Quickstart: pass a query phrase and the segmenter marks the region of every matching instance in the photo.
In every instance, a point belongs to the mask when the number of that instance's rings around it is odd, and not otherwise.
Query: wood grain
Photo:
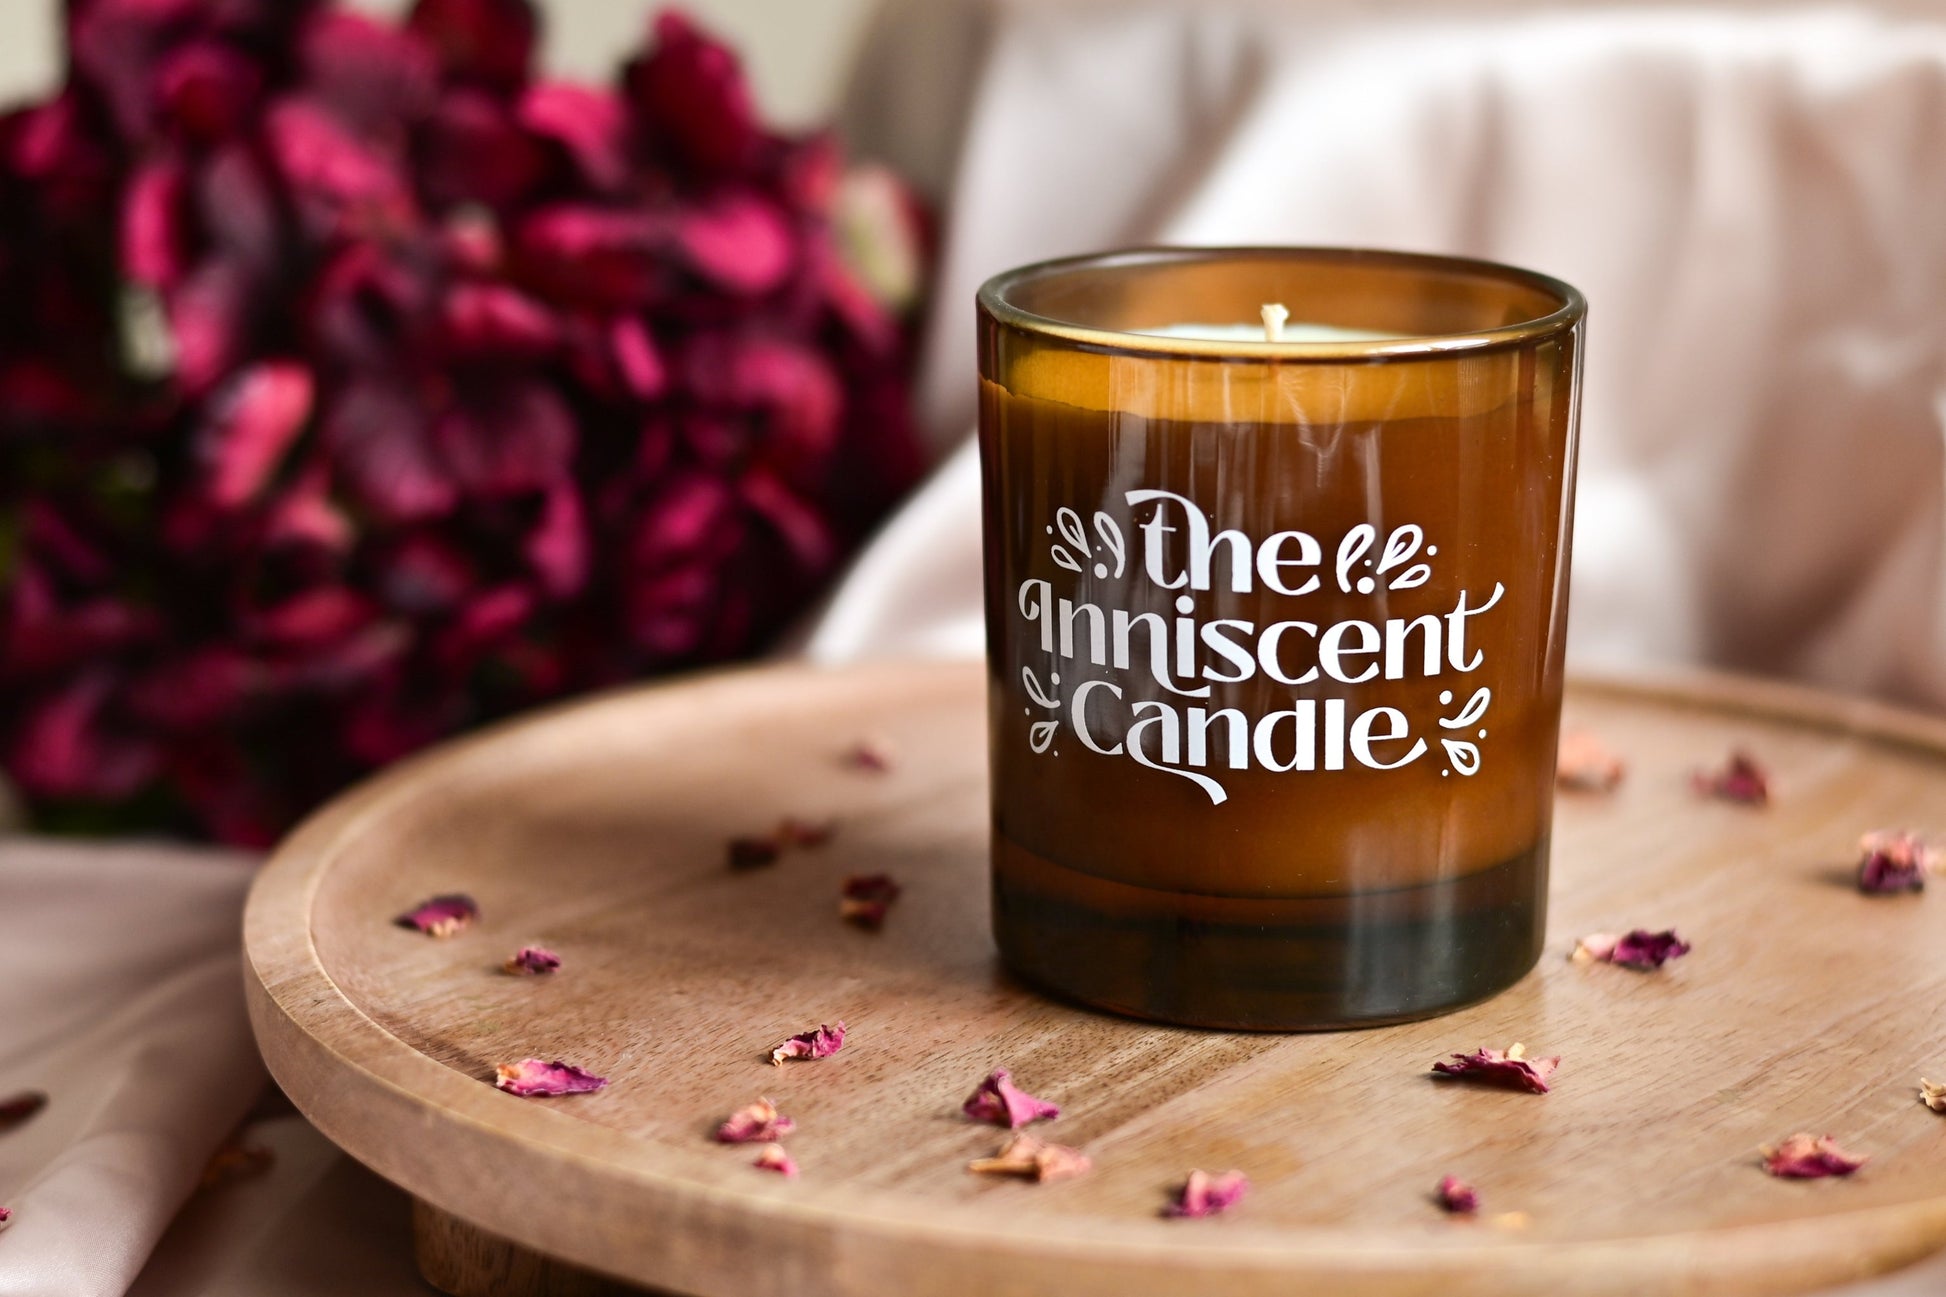
[[[1284,1294],[1305,1283],[1345,1294],[1784,1293],[1882,1271],[1946,1245],[1946,1121],[1915,1102],[1917,1077],[1946,1071],[1946,896],[1865,898],[1848,883],[1857,835],[1886,824],[1946,835],[1946,723],[1778,687],[1715,678],[1654,686],[1583,682],[1570,689],[1569,723],[1595,729],[1631,762],[1617,795],[1562,797],[1548,953],[1535,973],[1492,1002],[1428,1022],[1357,1033],[1262,1037],[1177,1029],[1103,1017],[1026,993],[996,968],[986,924],[983,678],[973,666],[874,666],[836,673],[793,667],[720,674],[585,702],[459,743],[393,770],[320,813],[284,846],[259,879],[245,919],[252,1015],[271,1070],[328,1137],[436,1209],[520,1246],[644,1286],[716,1297],[937,1293]],[[996,1065],[1065,1110],[1048,1133],[1092,1154],[1093,1175],[1051,1186],[985,1181],[962,1169],[1002,1139],[958,1116],[959,1101]],[[1428,1064],[1448,1053],[1515,1041],[1566,1059],[1548,1096],[1471,1089],[1429,1079]],[[711,1143],[714,1122],[761,1093],[797,1119],[795,1182],[752,1169],[750,1151]],[[1761,1174],[1754,1150],[1800,1129],[1833,1133],[1874,1160],[1853,1180],[1787,1184]],[[1566,961],[1577,934],[1676,925],[1696,951],[1654,976]],[[489,1085],[495,1063],[534,1055],[567,1058],[613,1079],[599,1095],[518,1100]],[[838,817],[834,840],[748,874],[725,868],[724,843],[785,816]],[[1697,799],[1688,772],[1744,745],[1774,767],[1774,805],[1763,811]],[[1189,1167],[1247,1170],[1254,1193],[1229,1217],[1192,1223],[1159,1219],[1168,1190]],[[883,870],[907,886],[881,934],[836,920],[842,876]],[[482,922],[447,942],[392,927],[392,917],[432,892],[477,896]],[[852,1037],[836,1058],[773,1069],[763,1051],[788,1033],[841,1017]],[[1475,1182],[1490,1216],[1524,1212],[1525,1227],[1442,1218],[1428,1195],[1447,1172]],[[497,965],[529,940],[557,949],[565,966],[551,978],[510,978]],[[867,732],[889,739],[898,761],[882,776],[847,769],[839,755]]]

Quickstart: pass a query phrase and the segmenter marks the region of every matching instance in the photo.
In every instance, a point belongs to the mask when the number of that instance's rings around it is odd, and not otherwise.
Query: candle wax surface
[[[1150,328],[1127,330],[1136,335],[1224,342],[1266,342],[1265,329],[1261,323],[1201,323],[1185,322]],[[1282,327],[1282,334],[1278,341],[1284,343],[1358,342],[1393,340],[1409,336],[1404,334],[1302,321],[1288,321]]]

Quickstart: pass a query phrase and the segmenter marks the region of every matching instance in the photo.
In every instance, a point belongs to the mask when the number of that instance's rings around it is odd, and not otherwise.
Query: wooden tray
[[[301,1109],[348,1152],[418,1197],[422,1267],[447,1292],[521,1294],[608,1291],[578,1268],[704,1297],[945,1294],[1489,1294],[1800,1291],[1901,1265],[1946,1243],[1946,1121],[1915,1101],[1920,1074],[1946,1079],[1946,895],[1865,898],[1849,885],[1858,834],[1883,824],[1946,831],[1946,723],[1771,686],[1715,678],[1670,685],[1577,684],[1568,713],[1629,757],[1629,779],[1614,797],[1563,796],[1558,819],[1550,948],[1537,972],[1492,1002],[1424,1023],[1348,1034],[1252,1036],[1151,1027],[1049,1002],[1011,983],[995,966],[986,919],[984,681],[974,666],[871,666],[839,673],[792,667],[714,675],[569,706],[409,761],[337,802],[293,836],[259,878],[245,920],[252,1016],[270,1068]],[[1094,1156],[1092,1176],[1050,1186],[988,1180],[963,1169],[1002,1141],[957,1113],[976,1080],[998,1065],[1065,1110],[1049,1134]],[[1519,1041],[1565,1058],[1554,1092],[1539,1097],[1434,1082],[1426,1069],[1446,1053]],[[1695,953],[1653,976],[1566,961],[1578,933],[1675,924]],[[763,1093],[797,1119],[795,1182],[753,1169],[752,1150],[713,1144],[713,1123]],[[1782,1182],[1762,1174],[1754,1150],[1799,1130],[1834,1133],[1873,1161],[1848,1181]],[[523,1101],[490,1086],[495,1063],[534,1055],[580,1062],[614,1081],[597,1095]],[[755,873],[728,871],[724,844],[788,815],[839,818],[836,838]],[[1774,804],[1763,811],[1697,798],[1686,775],[1744,744],[1774,767]],[[1160,1220],[1167,1192],[1189,1167],[1247,1170],[1255,1191],[1228,1217]],[[839,879],[883,869],[907,889],[876,936],[836,920]],[[459,890],[479,898],[482,922],[445,942],[392,926],[393,916],[430,894]],[[764,1051],[788,1033],[838,1018],[852,1034],[835,1059],[773,1069]],[[1487,1200],[1481,1220],[1445,1219],[1428,1197],[1444,1173],[1470,1178]],[[529,940],[553,946],[566,962],[553,978],[510,978],[497,965]],[[890,740],[898,762],[880,776],[845,768],[839,754],[868,732]]]

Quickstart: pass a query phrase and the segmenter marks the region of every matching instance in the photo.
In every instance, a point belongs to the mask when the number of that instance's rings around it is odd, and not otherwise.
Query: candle
[[[1543,276],[1467,262],[1371,253],[1182,250],[1075,260],[1004,274],[981,289],[981,421],[993,758],[995,934],[1005,962],[1029,980],[1118,1011],[1204,1026],[1324,1028],[1422,1016],[1481,998],[1519,978],[1540,951],[1559,699],[1581,298]],[[1295,300],[1311,318],[1293,325],[1278,304]]]

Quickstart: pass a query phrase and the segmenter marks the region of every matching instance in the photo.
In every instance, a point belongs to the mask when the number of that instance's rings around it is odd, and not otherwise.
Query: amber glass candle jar
[[[978,293],[996,937],[1004,961],[1027,981],[1091,1004],[1144,1018],[1238,1029],[1314,1029],[1405,1020],[1451,1009],[1501,991],[1534,965],[1542,941],[1568,578],[1583,298],[1548,277],[1487,263],[1412,255],[1300,249],[1157,249],[1046,263],[997,276]]]

